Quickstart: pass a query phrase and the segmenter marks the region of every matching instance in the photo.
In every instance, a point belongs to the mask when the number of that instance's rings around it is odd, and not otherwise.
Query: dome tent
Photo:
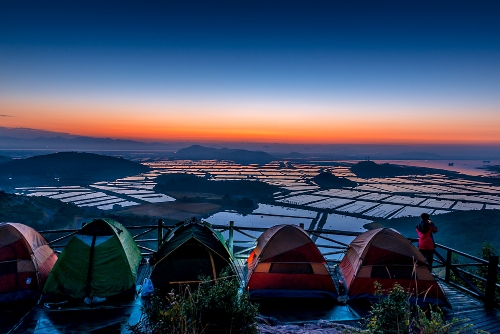
[[[208,222],[194,220],[183,221],[177,224],[166,236],[165,241],[155,255],[157,261],[153,264],[154,268],[150,276],[154,287],[159,289],[163,293],[167,293],[181,284],[189,284],[193,286],[200,282],[199,276],[207,276],[213,279],[217,279],[223,269],[228,267],[234,272],[233,258],[225,244],[223,236],[217,231],[213,229]]]
[[[58,257],[49,246],[45,238],[29,226],[17,223],[0,223],[0,303],[8,303],[38,298],[45,283]]]
[[[120,294],[128,291],[135,287],[136,274],[142,255],[132,235],[119,223],[110,219],[97,219],[86,224],[73,236],[64,249],[54,267],[44,287],[43,293],[74,298],[97,297],[108,297]]]
[[[351,243],[348,251],[340,263],[340,268],[351,300],[362,299],[378,299],[375,295],[375,282],[379,283],[384,290],[391,289],[396,282],[412,294],[412,300],[420,304],[437,304],[445,306],[449,306],[448,300],[432,275],[422,254],[411,242],[394,229],[386,228],[380,228],[363,233],[356,237]]]
[[[248,268],[247,289],[253,298],[337,298],[337,292],[332,279],[326,267],[326,261],[316,245],[302,228],[294,225],[278,225],[268,229],[258,238],[256,248],[252,251],[247,260]]]

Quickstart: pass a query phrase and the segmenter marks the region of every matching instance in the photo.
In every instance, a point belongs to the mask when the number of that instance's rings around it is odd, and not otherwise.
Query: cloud
[[[2,114],[0,114],[0,117],[14,117],[14,116]]]

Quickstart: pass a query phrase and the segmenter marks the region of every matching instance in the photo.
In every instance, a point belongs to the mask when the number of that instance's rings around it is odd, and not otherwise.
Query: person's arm
[[[438,229],[436,225],[431,221],[430,220],[430,225],[432,233],[434,233],[438,232]]]

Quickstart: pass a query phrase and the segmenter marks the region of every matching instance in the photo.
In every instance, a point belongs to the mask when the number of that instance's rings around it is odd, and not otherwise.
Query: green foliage
[[[211,281],[205,280],[205,283],[201,284],[196,292],[199,297],[199,306],[201,310],[201,321],[206,324],[208,332],[221,333],[257,333],[254,325],[255,319],[258,313],[258,306],[250,301],[248,292],[239,290],[240,286],[240,282],[235,276],[229,277],[231,271],[227,270],[222,273],[223,278],[216,281]]]
[[[5,222],[14,222],[26,224],[31,226],[33,224],[38,222],[44,218],[44,214],[42,209],[36,206],[29,198],[25,198],[21,196],[11,195],[6,193],[2,191],[0,194],[0,221]]]
[[[466,333],[471,330],[470,326],[464,326],[457,328],[453,328],[458,324],[459,320],[455,318],[450,322],[445,321],[443,318],[442,311],[437,307],[435,311],[431,306],[427,311],[422,310],[421,308],[417,307],[416,311],[417,313],[415,317],[412,322],[413,332],[421,334],[437,334],[460,333]]]
[[[67,205],[62,206],[57,209],[52,218],[52,219],[49,223],[50,226],[66,226],[74,222],[76,216],[83,215],[84,211],[76,205],[71,203],[67,203]]]
[[[224,271],[219,279],[215,281],[204,279],[196,291],[191,291],[189,286],[183,287],[179,293],[171,293],[166,296],[161,296],[157,291],[152,298],[150,303],[143,308],[143,314],[139,323],[128,327],[132,332],[136,334],[152,333],[150,334],[163,333],[184,334],[207,333],[223,333],[256,334],[257,330],[255,319],[258,313],[258,306],[250,302],[248,293],[239,291],[239,281],[237,277],[229,275],[229,271]]]
[[[399,284],[395,284],[392,289],[387,291],[387,296],[382,296],[383,291],[380,284],[376,281],[375,285],[376,289],[376,293],[379,297],[379,303],[373,306],[370,312],[370,318],[367,327],[368,333],[381,334],[387,334],[408,332],[410,315],[409,295]]]
[[[198,329],[201,325],[199,318],[199,312],[196,307],[196,303],[193,298],[188,286],[180,294],[171,293],[166,296],[162,296],[156,292],[151,298],[150,302],[143,307],[143,313],[139,322],[134,325],[128,325],[128,329],[133,333],[137,334],[148,333],[154,334],[159,333],[186,334],[190,333],[194,334],[198,333]]]
[[[385,291],[381,289],[381,285],[376,282],[376,293],[380,298],[378,303],[372,307],[367,324],[366,329],[363,333],[384,334],[396,334],[400,333],[419,334],[440,334],[463,333],[470,332],[472,326],[455,327],[459,323],[459,319],[454,319],[450,322],[444,320],[442,312],[439,308],[434,309],[431,307],[425,311],[421,308],[417,306],[411,307],[409,301],[410,293],[404,290],[399,284],[395,284],[392,289]],[[384,292],[388,295],[383,296]]]
[[[494,256],[498,255],[497,251],[493,245],[489,243],[483,243],[483,246],[481,252],[478,256],[486,260],[490,260],[490,256]],[[488,274],[488,270],[487,266],[481,266],[476,270],[476,274],[481,277],[486,278]],[[481,292],[482,291],[484,294],[486,287],[486,283],[480,280],[474,279],[475,283]],[[497,300],[500,300],[500,291],[497,290],[495,294]],[[497,275],[497,283],[500,283],[500,275]]]

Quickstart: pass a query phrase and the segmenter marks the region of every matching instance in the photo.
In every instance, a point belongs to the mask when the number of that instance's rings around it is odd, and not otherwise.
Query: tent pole
[[[90,297],[91,284],[92,274],[93,259],[94,255],[94,250],[96,238],[95,234],[92,239],[92,241],[90,249],[89,262],[88,269],[87,282],[86,293],[86,297]]]
[[[162,243],[163,237],[163,223],[162,219],[159,219],[158,222],[158,251],[160,248]]]
[[[233,252],[233,246],[234,242],[233,238],[234,230],[234,221],[230,221],[229,226],[229,230],[228,247],[229,251],[232,257],[234,255]]]
[[[212,253],[209,249],[205,249],[208,251],[210,260],[211,261],[213,276],[215,282],[217,279],[216,274],[216,270],[214,260],[212,254]]]

